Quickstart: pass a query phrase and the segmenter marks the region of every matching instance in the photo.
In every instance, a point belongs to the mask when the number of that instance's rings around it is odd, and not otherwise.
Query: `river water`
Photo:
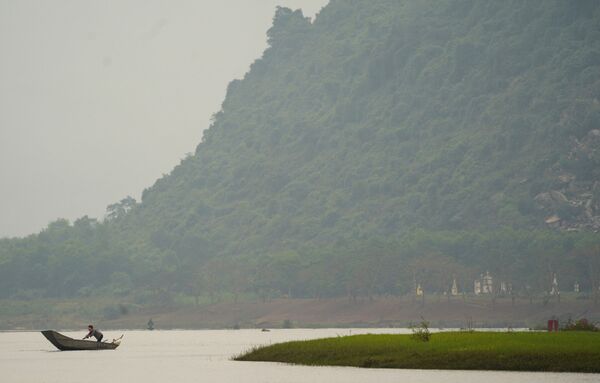
[[[395,370],[389,369],[364,369],[345,367],[308,367],[271,363],[231,361],[231,357],[245,351],[254,346],[286,341],[366,333],[399,333],[407,330],[395,329],[280,329],[263,332],[259,330],[139,331],[103,331],[107,340],[124,334],[123,342],[118,350],[59,352],[38,332],[0,332],[0,382],[7,383],[31,382],[36,383],[106,383],[125,382],[129,383],[230,382],[268,383],[317,382],[337,383],[368,382],[384,383],[391,382],[493,383],[507,382],[548,383],[600,382],[600,374],[490,372],[480,371]],[[81,338],[86,332],[63,332],[75,338]]]

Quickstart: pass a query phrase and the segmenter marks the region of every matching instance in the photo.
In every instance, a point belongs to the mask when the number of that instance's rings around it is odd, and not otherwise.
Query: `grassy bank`
[[[363,335],[283,343],[255,349],[235,359],[243,361],[269,361],[308,365],[346,366],[380,368],[441,369],[537,371],[576,372],[600,372],[600,333],[581,332],[535,333],[451,332],[433,334],[429,342],[416,341],[409,335]]]

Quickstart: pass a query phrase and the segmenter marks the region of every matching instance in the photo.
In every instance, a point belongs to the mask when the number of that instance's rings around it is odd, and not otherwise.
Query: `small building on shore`
[[[559,292],[557,277],[556,273],[554,273],[552,282],[550,292],[549,294],[552,296],[556,296],[560,295],[560,290]]]
[[[483,277],[482,280],[482,293],[485,294],[492,294],[493,292],[493,279],[489,272],[487,270],[486,273]]]
[[[421,283],[418,283],[415,289],[416,296],[420,296],[419,297],[423,296],[423,290],[420,284]]]
[[[451,295],[454,296],[458,296],[459,294],[456,280],[457,279],[453,278],[453,281],[451,289]]]
[[[485,274],[480,274],[480,278],[474,281],[474,292],[476,295],[485,294],[491,294],[494,292],[493,287],[493,278],[487,270]]]

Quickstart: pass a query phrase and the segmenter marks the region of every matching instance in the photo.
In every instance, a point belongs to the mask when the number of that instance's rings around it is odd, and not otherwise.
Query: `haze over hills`
[[[556,272],[566,289],[578,281],[583,291],[598,293],[600,274],[600,69],[600,3],[593,1],[455,1],[337,0],[325,7],[312,23],[301,12],[279,7],[268,35],[269,47],[242,80],[230,82],[224,102],[194,153],[144,192],[140,203],[128,197],[110,206],[104,223],[85,217],[72,223],[59,219],[40,234],[21,239],[0,241],[0,295],[5,298],[26,299],[42,296],[134,295],[139,302],[169,301],[174,294],[214,298],[225,293],[235,295],[320,297],[410,293],[417,282],[429,291],[448,291],[454,278],[467,291],[479,274],[487,270],[510,285],[515,294],[545,294]]]

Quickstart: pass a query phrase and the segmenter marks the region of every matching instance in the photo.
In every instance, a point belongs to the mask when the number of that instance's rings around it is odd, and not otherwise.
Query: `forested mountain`
[[[269,47],[242,79],[230,82],[223,104],[194,153],[144,192],[140,203],[128,198],[110,206],[104,222],[85,217],[71,224],[59,219],[39,234],[25,238],[0,240],[0,295],[6,297],[63,296],[149,293],[145,299],[167,299],[173,293],[216,296],[220,293],[309,296],[365,295],[410,292],[417,280],[429,291],[447,291],[454,276],[464,289],[470,289],[474,278],[487,269],[520,292],[546,292],[555,272],[566,288],[577,280],[585,291],[597,290],[600,277],[600,77],[600,1],[332,0],[312,22],[299,11],[279,7],[268,34]]]

